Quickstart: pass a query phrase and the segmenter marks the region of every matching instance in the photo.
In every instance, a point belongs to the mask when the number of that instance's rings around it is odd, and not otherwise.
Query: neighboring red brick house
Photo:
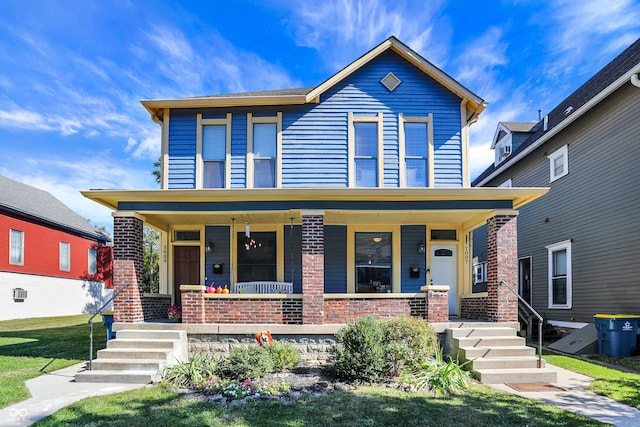
[[[111,247],[106,246],[109,238],[95,229],[88,221],[77,214],[49,193],[0,175],[0,300],[2,304],[0,320],[22,318],[67,315],[94,312],[102,303],[106,288],[112,288],[112,260]]]

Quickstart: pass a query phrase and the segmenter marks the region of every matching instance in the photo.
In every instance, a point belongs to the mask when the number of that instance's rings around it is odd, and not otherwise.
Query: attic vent
[[[571,106],[570,106],[564,111],[564,115],[566,116],[570,114],[573,110],[574,108]]]
[[[14,288],[13,291],[13,297],[14,301],[19,302],[20,302],[24,301],[27,297],[27,292],[25,289],[19,288]]]
[[[399,85],[402,81],[390,71],[381,81],[382,84],[391,92],[395,90]]]

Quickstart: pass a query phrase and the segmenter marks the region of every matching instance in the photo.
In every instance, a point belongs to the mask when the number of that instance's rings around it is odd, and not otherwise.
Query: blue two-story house
[[[128,286],[115,301],[116,322],[138,322],[161,316],[171,302],[182,306],[184,323],[338,324],[362,315],[385,317],[406,314],[443,322],[451,315],[478,317],[478,313],[492,321],[517,320],[517,302],[499,282],[517,283],[516,221],[518,208],[546,193],[545,188],[471,188],[469,176],[469,129],[486,106],[485,101],[392,36],[316,87],[173,99],[141,101],[162,130],[161,169],[162,184],[160,190],[90,190],[82,194],[114,210],[114,288]],[[161,231],[161,295],[144,294],[141,287],[142,227],[145,223]],[[488,267],[488,292],[472,294],[471,231],[486,223],[489,244]],[[206,294],[205,286],[212,284],[228,289],[229,293]]]

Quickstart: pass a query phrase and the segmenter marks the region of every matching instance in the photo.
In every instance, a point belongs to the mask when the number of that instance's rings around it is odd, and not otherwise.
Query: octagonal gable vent
[[[401,81],[396,75],[391,72],[389,72],[381,81],[382,84],[391,92],[393,91],[400,85]]]

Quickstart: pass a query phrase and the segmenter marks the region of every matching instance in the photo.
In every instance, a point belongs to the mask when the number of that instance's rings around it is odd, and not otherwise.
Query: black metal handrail
[[[503,285],[513,293],[518,299],[533,315],[537,317],[538,321],[538,368],[542,368],[542,331],[543,317],[528,303],[516,292],[504,281],[500,281],[500,284]]]
[[[104,303],[97,311],[96,313],[92,315],[88,321],[90,330],[90,345],[89,366],[89,370],[92,370],[93,348],[93,320],[97,315],[102,313],[105,307],[110,303],[123,291],[130,286],[130,283],[121,288],[117,292],[113,294],[111,298]],[[109,337],[106,338],[109,339]]]

